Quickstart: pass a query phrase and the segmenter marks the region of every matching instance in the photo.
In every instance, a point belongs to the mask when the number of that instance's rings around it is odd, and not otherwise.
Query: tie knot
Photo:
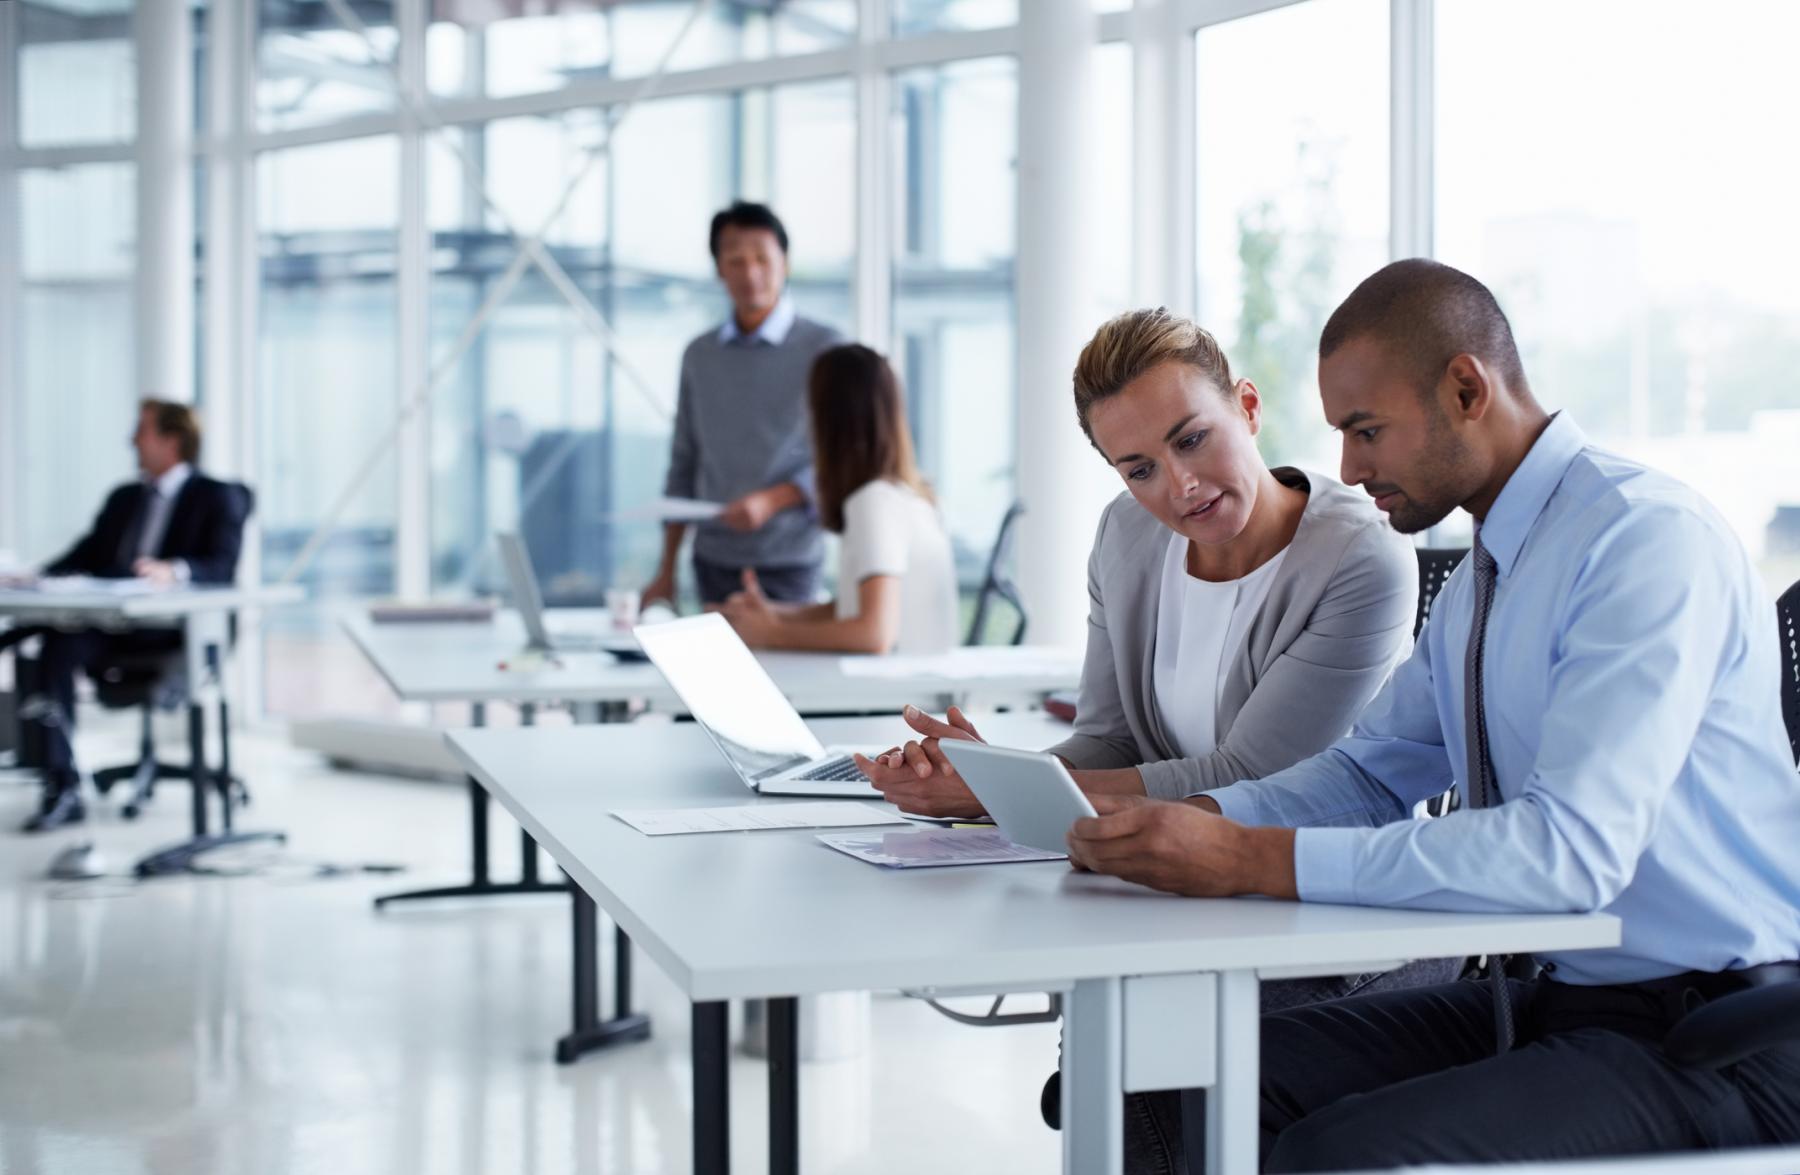
[[[1491,579],[1497,571],[1497,565],[1492,553],[1484,546],[1477,532],[1472,550],[1475,569],[1478,575]]]

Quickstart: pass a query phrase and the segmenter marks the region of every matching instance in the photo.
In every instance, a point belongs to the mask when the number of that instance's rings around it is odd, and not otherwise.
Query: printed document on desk
[[[994,828],[936,828],[909,832],[861,832],[821,834],[816,838],[828,847],[869,863],[890,868],[912,868],[1063,860],[1064,854],[1051,853],[1013,843]]]
[[[906,820],[895,812],[864,803],[827,801],[819,802],[739,805],[720,807],[656,810],[615,810],[612,815],[642,833],[653,836],[770,829],[825,828],[883,824],[908,824]]]

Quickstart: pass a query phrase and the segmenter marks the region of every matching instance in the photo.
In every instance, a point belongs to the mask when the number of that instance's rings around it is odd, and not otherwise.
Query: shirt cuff
[[[1359,901],[1355,884],[1355,859],[1359,842],[1368,830],[1341,828],[1300,828],[1295,833],[1294,856],[1296,887],[1301,900],[1356,905]]]
[[[1192,792],[1189,797],[1203,795],[1213,800],[1218,806],[1221,814],[1237,823],[1254,826],[1262,823],[1257,804],[1249,789],[1236,785],[1230,785],[1216,790]]]

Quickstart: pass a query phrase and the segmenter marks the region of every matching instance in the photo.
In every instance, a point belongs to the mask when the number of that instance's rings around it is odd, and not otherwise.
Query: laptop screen
[[[550,639],[543,617],[543,606],[536,579],[527,550],[521,536],[514,532],[497,532],[495,536],[515,608],[526,628],[529,648],[547,651],[550,647]]]
[[[754,781],[820,757],[824,749],[789,702],[722,615],[708,614],[638,627],[634,632],[643,650],[746,781]]]

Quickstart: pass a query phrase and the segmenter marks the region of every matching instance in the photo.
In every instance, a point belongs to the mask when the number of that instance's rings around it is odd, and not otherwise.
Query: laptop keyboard
[[[797,781],[866,781],[867,777],[855,764],[853,760],[846,756],[824,762],[811,768],[803,773],[790,777]]]

